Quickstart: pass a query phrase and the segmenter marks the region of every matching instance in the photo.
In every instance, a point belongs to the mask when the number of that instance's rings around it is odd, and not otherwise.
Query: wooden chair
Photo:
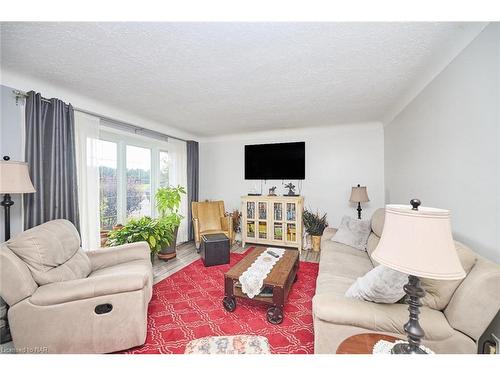
[[[226,216],[225,214],[224,201],[208,201],[204,202],[192,202],[192,214],[196,249],[199,249],[201,242],[201,236],[207,234],[223,233],[229,238],[231,246],[233,242],[233,232],[232,219],[230,214]]]

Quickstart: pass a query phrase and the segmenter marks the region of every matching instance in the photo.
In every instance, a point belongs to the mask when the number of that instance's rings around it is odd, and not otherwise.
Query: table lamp
[[[4,156],[2,161],[0,161],[0,194],[4,194],[3,200],[0,203],[0,205],[4,207],[5,211],[5,242],[10,238],[10,208],[14,203],[11,198],[10,194],[15,194],[32,193],[36,191],[34,188],[30,178],[27,163],[10,161],[9,156]]]
[[[352,187],[351,194],[349,201],[351,202],[358,203],[357,212],[358,210],[358,219],[361,219],[361,203],[364,202],[369,202],[369,199],[367,194],[367,190],[366,186],[360,186],[360,183],[356,186]]]
[[[420,277],[438,280],[455,280],[464,278],[466,275],[458,257],[452,236],[450,220],[450,211],[446,210],[426,207],[419,207],[421,203],[417,198],[410,201],[411,206],[401,205],[387,205],[385,211],[385,219],[383,231],[378,245],[372,254],[372,258],[377,262],[393,269],[409,275],[408,283],[403,287],[408,297],[409,311],[409,321],[403,326],[408,338],[408,343],[400,343],[395,345],[392,350],[392,354],[426,354],[420,347],[420,342],[424,335],[424,331],[421,327],[418,320],[421,304],[420,300],[425,294],[420,282]]]

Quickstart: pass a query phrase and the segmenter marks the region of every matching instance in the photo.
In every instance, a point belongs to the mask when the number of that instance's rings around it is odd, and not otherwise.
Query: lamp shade
[[[27,163],[10,161],[0,161],[0,193],[3,194],[28,193],[32,193],[36,191],[30,179]]]
[[[349,202],[357,202],[355,203],[362,202],[369,202],[369,199],[367,194],[367,190],[366,186],[362,186],[358,185],[359,186],[352,187],[351,195],[349,200],[351,201]]]
[[[388,267],[410,275],[440,280],[451,280],[462,279],[466,275],[458,257],[452,236],[450,218],[450,211],[446,210],[426,207],[419,207],[417,211],[410,206],[402,205],[387,205],[385,211],[385,219],[383,231],[378,245],[372,254],[374,260]]]

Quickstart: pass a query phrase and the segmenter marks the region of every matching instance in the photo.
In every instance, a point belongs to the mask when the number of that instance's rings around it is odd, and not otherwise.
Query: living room
[[[474,355],[474,362],[500,352],[500,154],[500,25],[494,12],[435,19],[432,12],[416,18],[402,16],[349,22],[293,18],[253,19],[229,14],[223,22],[200,22],[197,17],[157,21],[154,13],[140,22],[94,22],[54,22],[74,19],[66,14],[30,19],[15,13],[1,21],[0,234],[1,353],[102,354],[275,354],[295,363],[291,355],[327,354],[331,363],[340,357],[366,358],[349,354],[413,353]],[[222,21],[218,16],[202,21]]]

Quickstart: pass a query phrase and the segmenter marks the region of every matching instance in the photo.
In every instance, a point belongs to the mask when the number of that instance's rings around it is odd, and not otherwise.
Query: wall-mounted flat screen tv
[[[245,145],[245,179],[252,180],[292,179],[305,179],[305,142],[293,142],[291,143],[278,143],[250,145]]]

